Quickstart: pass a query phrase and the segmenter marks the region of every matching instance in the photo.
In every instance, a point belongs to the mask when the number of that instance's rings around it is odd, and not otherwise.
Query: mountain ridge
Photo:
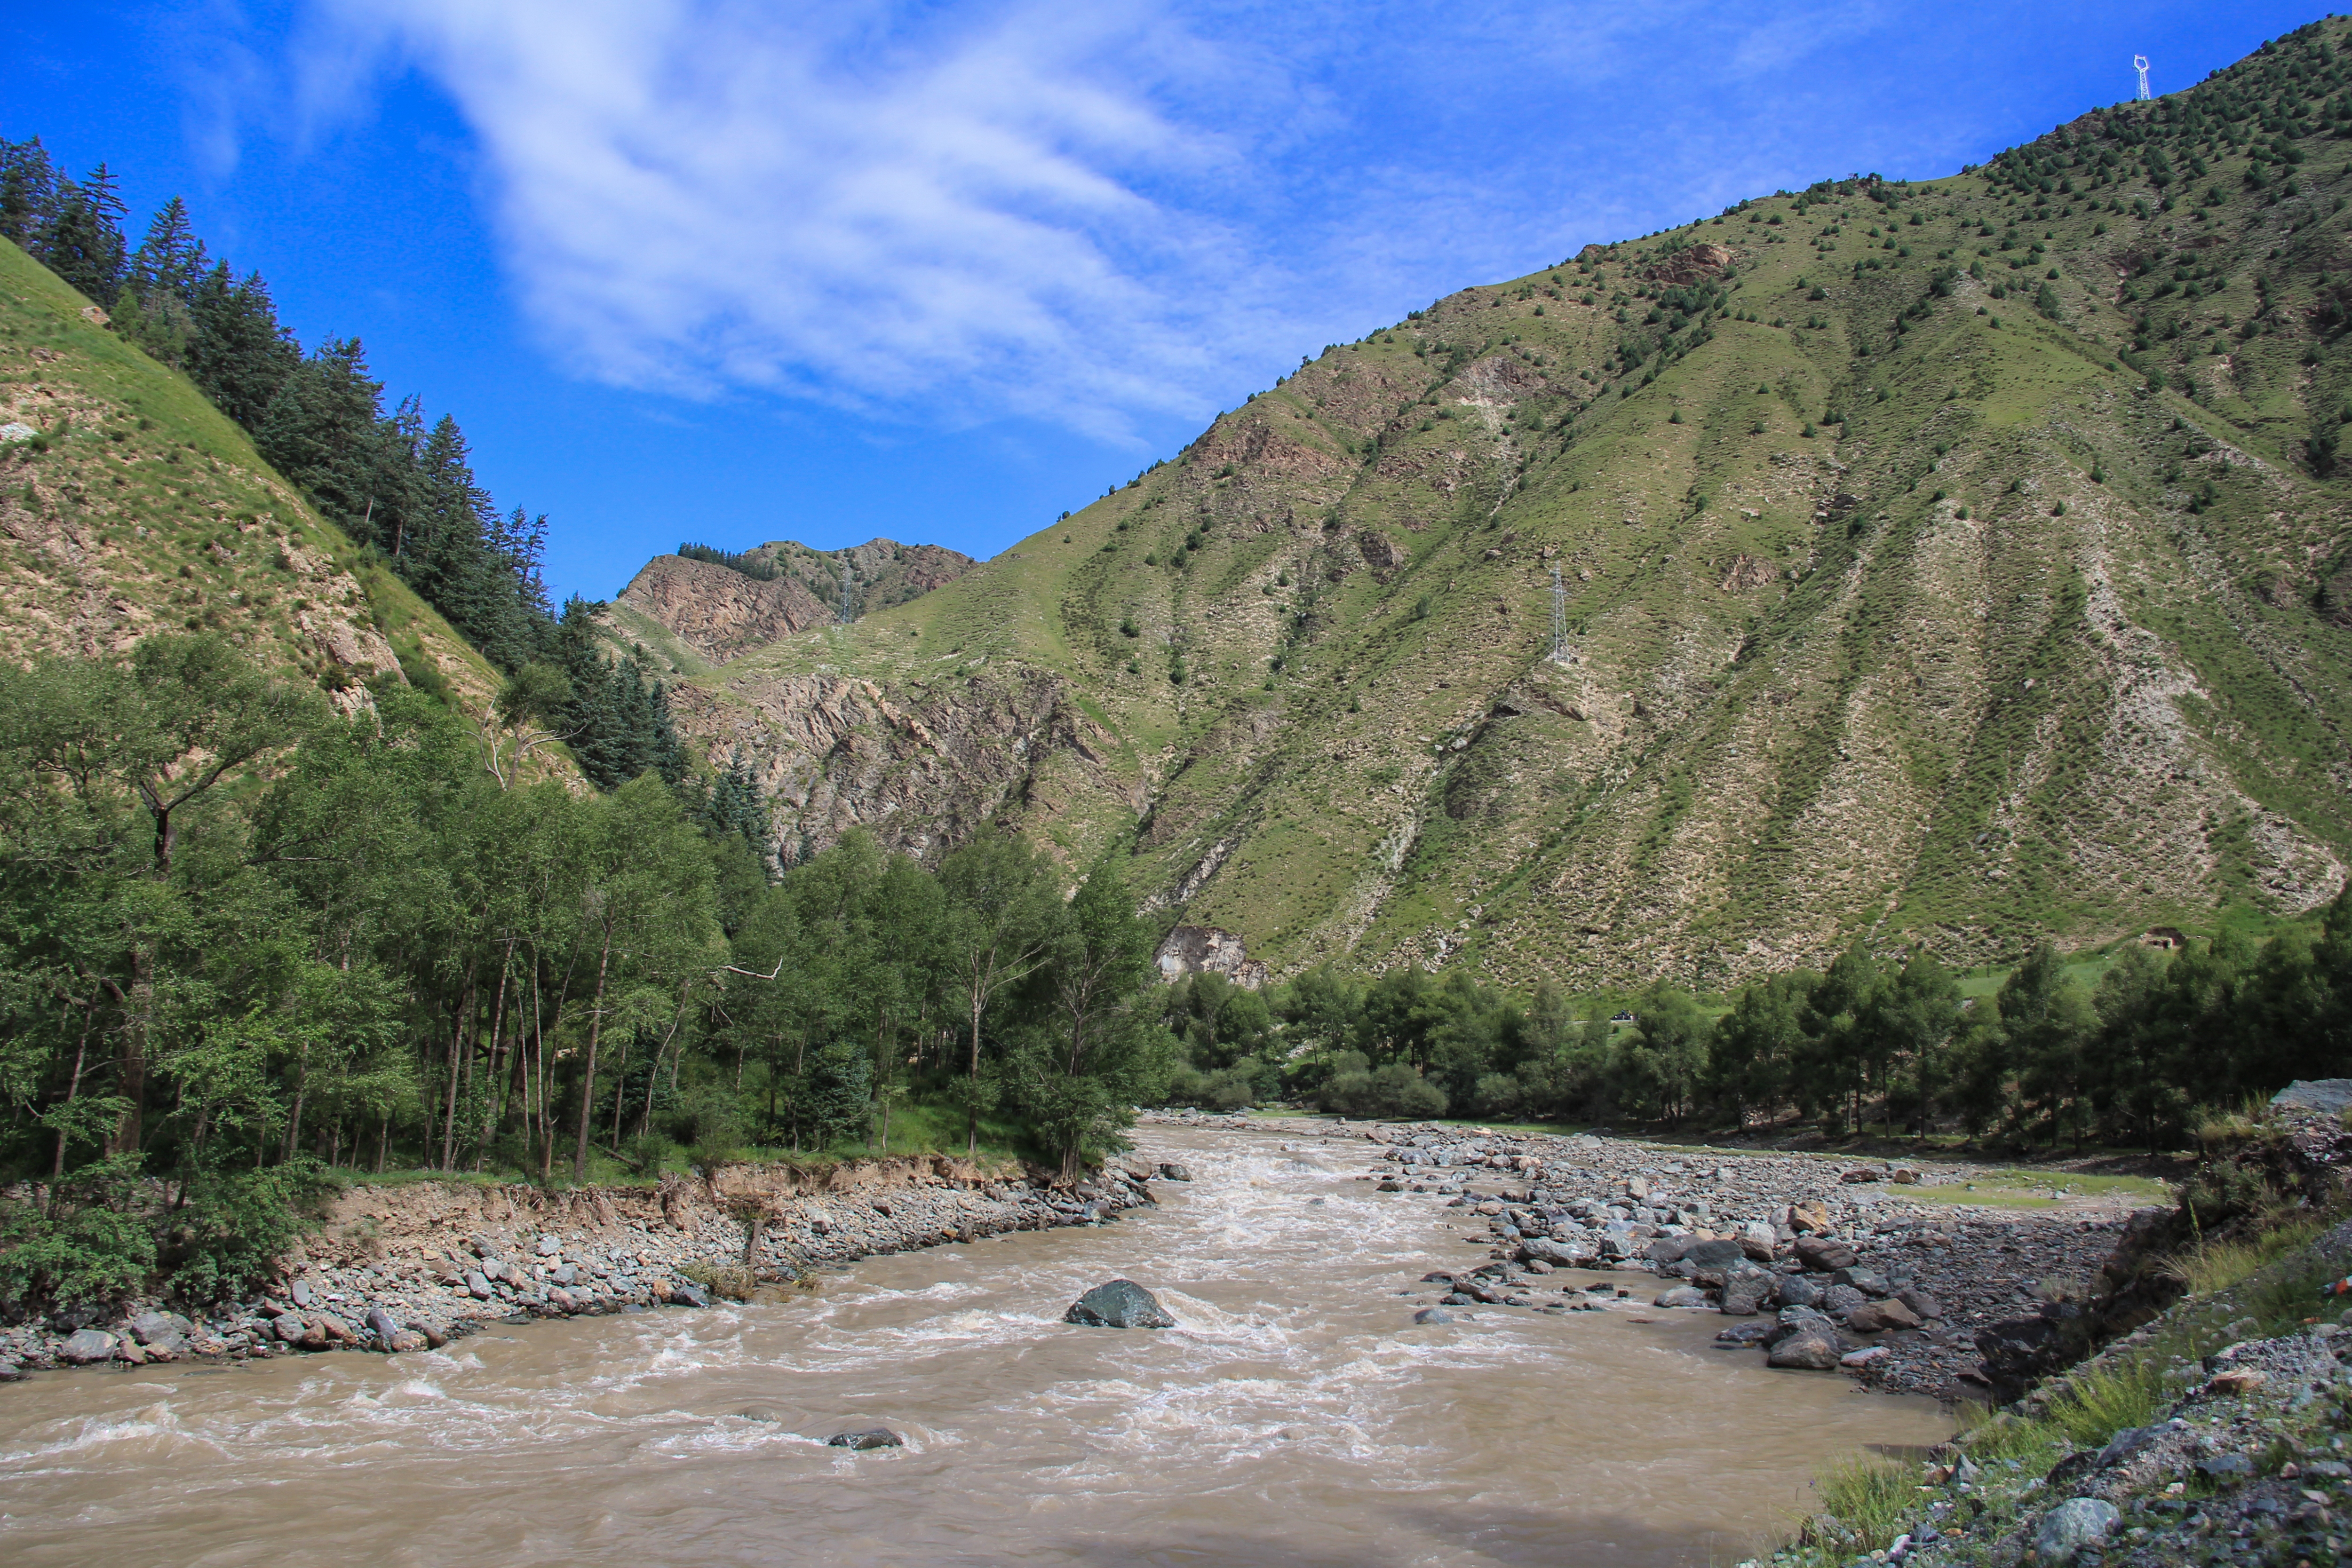
[[[2158,924],[2199,925],[2233,902],[2294,915],[2332,897],[2352,850],[2344,627],[2347,492],[2326,455],[2352,387],[2335,367],[2347,74],[2337,21],[2314,25],[2183,95],[2090,113],[1979,169],[1937,182],[1832,181],[1454,296],[1305,365],[1109,496],[921,599],[741,653],[679,694],[686,732],[752,758],[785,842],[821,846],[857,825],[928,855],[991,819],[1028,832],[1074,866],[1120,850],[1157,906],[1239,934],[1281,974],[1344,955],[1369,965],[1464,959],[1507,981],[1653,975],[1715,984],[1823,958],[1856,936],[1986,962],[2049,935],[2088,943]],[[1567,655],[1552,661],[1552,568],[1560,568]]]

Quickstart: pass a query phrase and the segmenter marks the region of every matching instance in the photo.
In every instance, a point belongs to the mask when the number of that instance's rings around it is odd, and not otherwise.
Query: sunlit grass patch
[[[1841,1543],[1841,1550],[1866,1552],[1885,1550],[1917,1513],[1920,1504],[1916,1467],[1874,1454],[1858,1454],[1828,1468],[1814,1481],[1822,1512],[1829,1513],[1854,1535],[1855,1541]]]
[[[2021,1209],[2053,1209],[2060,1207],[2057,1200],[2015,1189],[1981,1186],[1970,1184],[1945,1184],[1905,1189],[1904,1196],[1907,1198],[1921,1201]]]

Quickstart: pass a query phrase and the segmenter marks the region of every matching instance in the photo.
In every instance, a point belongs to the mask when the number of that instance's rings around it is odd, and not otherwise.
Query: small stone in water
[[[825,1439],[828,1446],[863,1451],[887,1448],[903,1447],[903,1439],[897,1434],[886,1428],[877,1428],[838,1433]]]

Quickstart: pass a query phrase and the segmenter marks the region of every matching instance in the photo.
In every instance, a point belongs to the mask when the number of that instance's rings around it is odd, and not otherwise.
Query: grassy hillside
[[[2352,578],[2335,438],[2352,409],[2347,205],[2346,23],[2311,26],[2183,95],[2090,114],[1980,170],[1927,183],[1832,182],[1456,296],[1321,358],[1217,421],[1176,459],[949,586],[845,629],[812,630],[736,659],[686,703],[688,725],[758,751],[792,835],[821,843],[856,821],[928,852],[990,816],[1015,821],[1076,860],[1127,845],[1163,902],[1236,932],[1280,969],[1348,954],[1365,963],[1468,956],[1503,978],[1681,976],[1706,985],[1822,956],[1856,934],[1930,943],[1961,964],[1995,960],[2045,932],[2086,946],[2156,923],[2201,930],[2236,904],[2293,915],[2334,894],[2352,844],[2343,724],[2352,714]],[[1550,658],[1552,571],[1559,571],[1568,649]]]
[[[476,706],[496,688],[491,669],[394,575],[368,560],[258,459],[246,435],[186,380],[105,329],[103,314],[13,244],[0,241],[0,421],[35,433],[0,443],[0,575],[8,612],[0,617],[0,651],[15,658],[40,651],[93,653],[122,648],[155,629],[217,629],[266,664],[301,672],[346,708],[363,699],[363,682],[394,669]]]

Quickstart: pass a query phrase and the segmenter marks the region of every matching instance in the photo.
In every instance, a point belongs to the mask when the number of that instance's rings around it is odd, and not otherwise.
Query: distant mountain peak
[[[699,657],[719,664],[812,626],[842,622],[913,599],[955,580],[979,563],[960,552],[934,545],[906,545],[881,537],[858,545],[824,551],[789,540],[772,541],[740,553],[691,544],[647,562],[619,597],[618,604],[655,622]],[[845,588],[849,612],[842,612]]]

